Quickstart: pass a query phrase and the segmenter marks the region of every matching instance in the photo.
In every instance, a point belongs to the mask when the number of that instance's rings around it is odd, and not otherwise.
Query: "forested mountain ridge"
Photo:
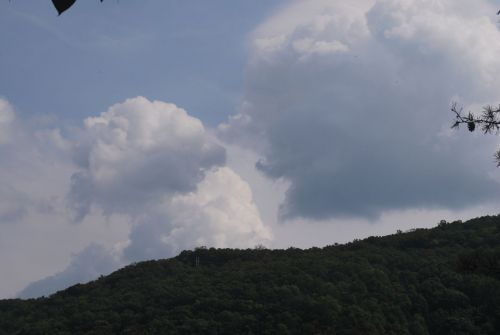
[[[185,251],[175,258],[134,264],[87,284],[73,286],[46,298],[27,300],[0,300],[0,334],[398,334],[500,334],[500,216],[488,216],[464,222],[441,223],[434,229],[419,229],[383,237],[372,237],[347,244],[308,249],[269,250],[261,248],[244,250],[199,248],[193,251]]]

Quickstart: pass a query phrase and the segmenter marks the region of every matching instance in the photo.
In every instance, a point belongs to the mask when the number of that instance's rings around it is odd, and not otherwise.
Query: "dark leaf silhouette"
[[[71,7],[76,1],[77,0],[52,0],[53,3],[60,16],[64,11],[65,11]]]
[[[59,16],[60,15],[72,6],[76,1],[77,0],[52,0],[53,4],[58,12]],[[103,0],[100,0],[100,2],[103,2]]]

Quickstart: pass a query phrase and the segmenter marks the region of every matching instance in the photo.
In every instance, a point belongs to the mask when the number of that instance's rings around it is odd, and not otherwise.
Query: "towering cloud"
[[[126,214],[133,224],[129,245],[125,250],[125,257],[129,260],[138,260],[171,256],[182,249],[199,245],[218,246],[248,247],[270,239],[270,232],[262,224],[249,187],[241,178],[230,169],[225,166],[225,150],[203,126],[201,122],[174,105],[138,97],[113,106],[99,117],[88,118],[75,146],[76,158],[80,168],[72,177],[69,199],[79,220],[88,214],[92,206],[102,209],[107,216],[114,213]]]
[[[81,170],[73,175],[70,197],[78,219],[82,219],[89,211],[92,204],[102,208],[105,213],[123,213],[136,215],[138,211],[143,211],[151,204],[156,204],[175,194],[194,191],[198,182],[203,180],[205,172],[225,163],[225,151],[205,130],[200,120],[189,116],[184,110],[174,105],[156,101],[151,102],[144,98],[139,97],[114,106],[98,117],[92,117],[85,120],[85,127],[75,148],[76,160]]]
[[[219,128],[222,137],[241,140],[259,149],[263,158],[257,162],[257,167],[269,177],[286,179],[291,183],[280,212],[284,218],[301,217],[319,219],[342,217],[375,217],[388,210],[416,208],[457,208],[498,199],[500,188],[492,176],[495,141],[490,138],[461,136],[448,130],[453,116],[449,111],[450,102],[457,101],[476,108],[483,104],[500,102],[499,86],[500,70],[500,33],[496,24],[494,8],[486,1],[446,0],[433,1],[367,0],[352,2],[332,0],[312,0],[296,2],[259,26],[252,36],[251,53],[247,71],[246,93],[239,113]]]
[[[258,244],[267,244],[272,238],[271,230],[262,223],[248,183],[225,165],[225,150],[198,119],[192,117],[175,105],[139,97],[114,106],[99,116],[86,119],[82,128],[74,130],[71,136],[62,137],[59,130],[36,129],[40,142],[26,131],[26,149],[47,154],[44,162],[29,168],[32,174],[50,172],[50,162],[57,158],[67,167],[64,173],[51,175],[41,183],[47,187],[52,179],[62,186],[50,193],[46,190],[39,193],[40,198],[29,196],[30,186],[20,192],[14,192],[22,183],[12,171],[2,176],[4,183],[0,184],[0,195],[3,201],[0,207],[0,220],[22,221],[26,213],[44,210],[40,207],[26,206],[42,200],[52,206],[53,216],[59,220],[67,218],[65,208],[67,204],[79,224],[68,225],[75,227],[92,224],[96,220],[103,225],[108,221],[120,221],[125,229],[130,229],[127,239],[107,244],[92,242],[80,252],[75,252],[70,264],[62,271],[31,284],[20,293],[22,297],[34,297],[50,293],[76,283],[93,279],[132,261],[171,257],[182,250],[204,245],[211,247],[252,247]],[[0,114],[6,120],[15,119],[6,103]],[[7,145],[16,160],[15,149],[18,143]],[[57,241],[65,236],[48,236]]]

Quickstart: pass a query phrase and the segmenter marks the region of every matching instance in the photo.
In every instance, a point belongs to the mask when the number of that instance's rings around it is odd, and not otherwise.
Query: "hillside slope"
[[[348,244],[309,249],[265,250],[198,249],[194,251],[185,251],[175,258],[134,264],[85,285],[76,285],[46,298],[30,300],[0,300],[0,334],[398,334],[500,334],[500,216],[476,218],[467,222],[442,223],[434,229],[421,229],[384,237],[373,237]]]

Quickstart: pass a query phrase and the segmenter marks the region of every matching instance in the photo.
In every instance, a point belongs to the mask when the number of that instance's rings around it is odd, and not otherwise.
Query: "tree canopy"
[[[417,229],[384,237],[372,237],[346,244],[307,249],[269,250],[261,247],[248,250],[203,248],[183,252],[175,258],[137,263],[87,284],[79,284],[46,298],[27,300],[0,300],[0,334],[259,334],[339,334],[348,335],[369,334],[373,335],[476,334],[500,334],[500,216],[479,218],[463,223],[441,221],[434,229]]]

